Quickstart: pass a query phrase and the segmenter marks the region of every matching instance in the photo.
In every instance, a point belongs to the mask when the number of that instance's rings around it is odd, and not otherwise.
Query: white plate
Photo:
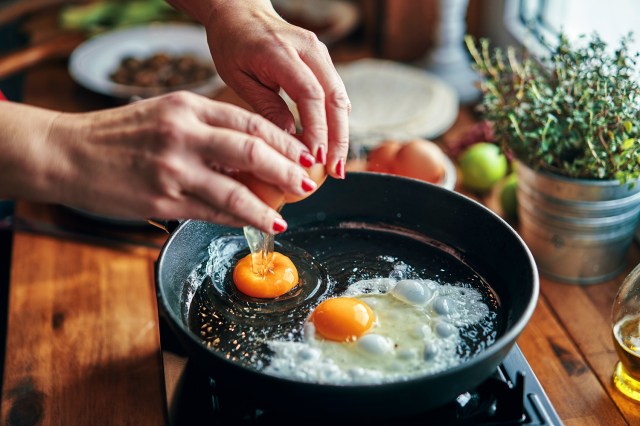
[[[417,138],[433,139],[442,134],[451,127],[457,117],[459,106],[458,98],[454,89],[441,79],[419,68],[392,61],[372,59],[363,59],[347,64],[335,66],[345,85],[352,105],[352,109],[349,119],[350,138],[353,144],[368,148],[375,146],[383,139],[392,138],[402,140]],[[299,120],[298,110],[287,94],[281,93],[294,115]]]
[[[395,62],[371,59],[365,59],[350,64],[339,66],[338,71],[343,80],[352,104],[352,111],[350,117],[350,132],[353,138],[359,138],[363,144],[379,142],[379,137],[405,139],[415,137],[432,139],[444,133],[454,122],[458,113],[458,98],[453,88],[439,78],[421,69]]]
[[[123,58],[130,56],[145,58],[159,52],[165,52],[173,56],[190,54],[205,62],[213,63],[208,46],[204,29],[199,26],[188,24],[150,24],[104,33],[88,40],[80,45],[72,52],[69,62],[69,73],[76,82],[91,90],[105,95],[127,99],[138,96],[145,98],[179,88],[143,88],[114,83],[109,77],[119,66]],[[225,85],[217,74],[204,83],[186,88],[191,91],[205,95],[212,95]]]

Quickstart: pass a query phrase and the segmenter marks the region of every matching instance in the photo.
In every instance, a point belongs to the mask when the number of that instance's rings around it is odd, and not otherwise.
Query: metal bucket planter
[[[535,257],[540,273],[554,280],[582,284],[595,284],[614,277],[622,271],[626,264],[626,255],[640,221],[640,181],[633,185],[622,185],[616,180],[605,181],[567,178],[544,172],[534,171],[522,164],[518,164],[518,210],[521,235]]]

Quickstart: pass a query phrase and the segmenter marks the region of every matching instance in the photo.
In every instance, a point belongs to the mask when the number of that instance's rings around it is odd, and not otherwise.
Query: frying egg
[[[266,342],[273,353],[270,363],[263,371],[270,374],[315,383],[348,384],[368,384],[402,380],[444,370],[460,363],[462,358],[456,351],[461,341],[460,328],[478,323],[489,314],[489,307],[482,302],[482,295],[475,289],[443,284],[430,280],[396,280],[388,278],[378,278],[355,282],[339,297],[322,301],[311,314],[304,327],[302,341],[271,340]]]
[[[272,261],[264,276],[253,270],[253,262],[252,253],[241,259],[236,265],[233,272],[233,280],[236,287],[239,291],[251,297],[260,298],[275,298],[288,292],[298,284],[298,272],[294,264],[289,258],[278,252],[274,252]]]
[[[351,341],[355,340],[364,334],[372,325],[374,321],[374,315],[370,307],[366,303],[354,298],[340,297],[329,299],[324,301],[314,310],[310,320],[312,321],[317,332],[326,339],[342,342]]]

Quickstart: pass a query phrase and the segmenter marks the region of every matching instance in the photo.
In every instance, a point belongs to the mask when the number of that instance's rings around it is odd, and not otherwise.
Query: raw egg
[[[420,139],[415,139],[405,143],[397,153],[392,165],[391,171],[392,173],[425,181],[432,183],[438,183],[443,179],[445,171],[444,164],[444,154],[438,145],[431,141]]]
[[[298,284],[298,270],[289,258],[278,252],[274,252],[272,262],[264,276],[253,270],[253,264],[252,253],[241,259],[236,265],[233,272],[233,280],[236,287],[242,293],[255,298],[275,298],[288,292]]]
[[[356,340],[372,327],[375,317],[370,307],[365,303],[355,298],[347,297],[339,297],[326,300],[316,307],[312,314],[311,319],[316,331],[323,337],[330,340],[343,342]]]

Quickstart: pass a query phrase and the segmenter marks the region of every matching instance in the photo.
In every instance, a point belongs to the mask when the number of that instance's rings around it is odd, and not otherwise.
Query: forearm
[[[0,102],[0,198],[24,198],[41,201],[54,201],[56,197],[56,182],[59,171],[52,167],[55,162],[61,163],[61,156],[59,150],[53,149],[50,139],[51,129],[55,120],[61,113],[25,105],[8,102]]]

